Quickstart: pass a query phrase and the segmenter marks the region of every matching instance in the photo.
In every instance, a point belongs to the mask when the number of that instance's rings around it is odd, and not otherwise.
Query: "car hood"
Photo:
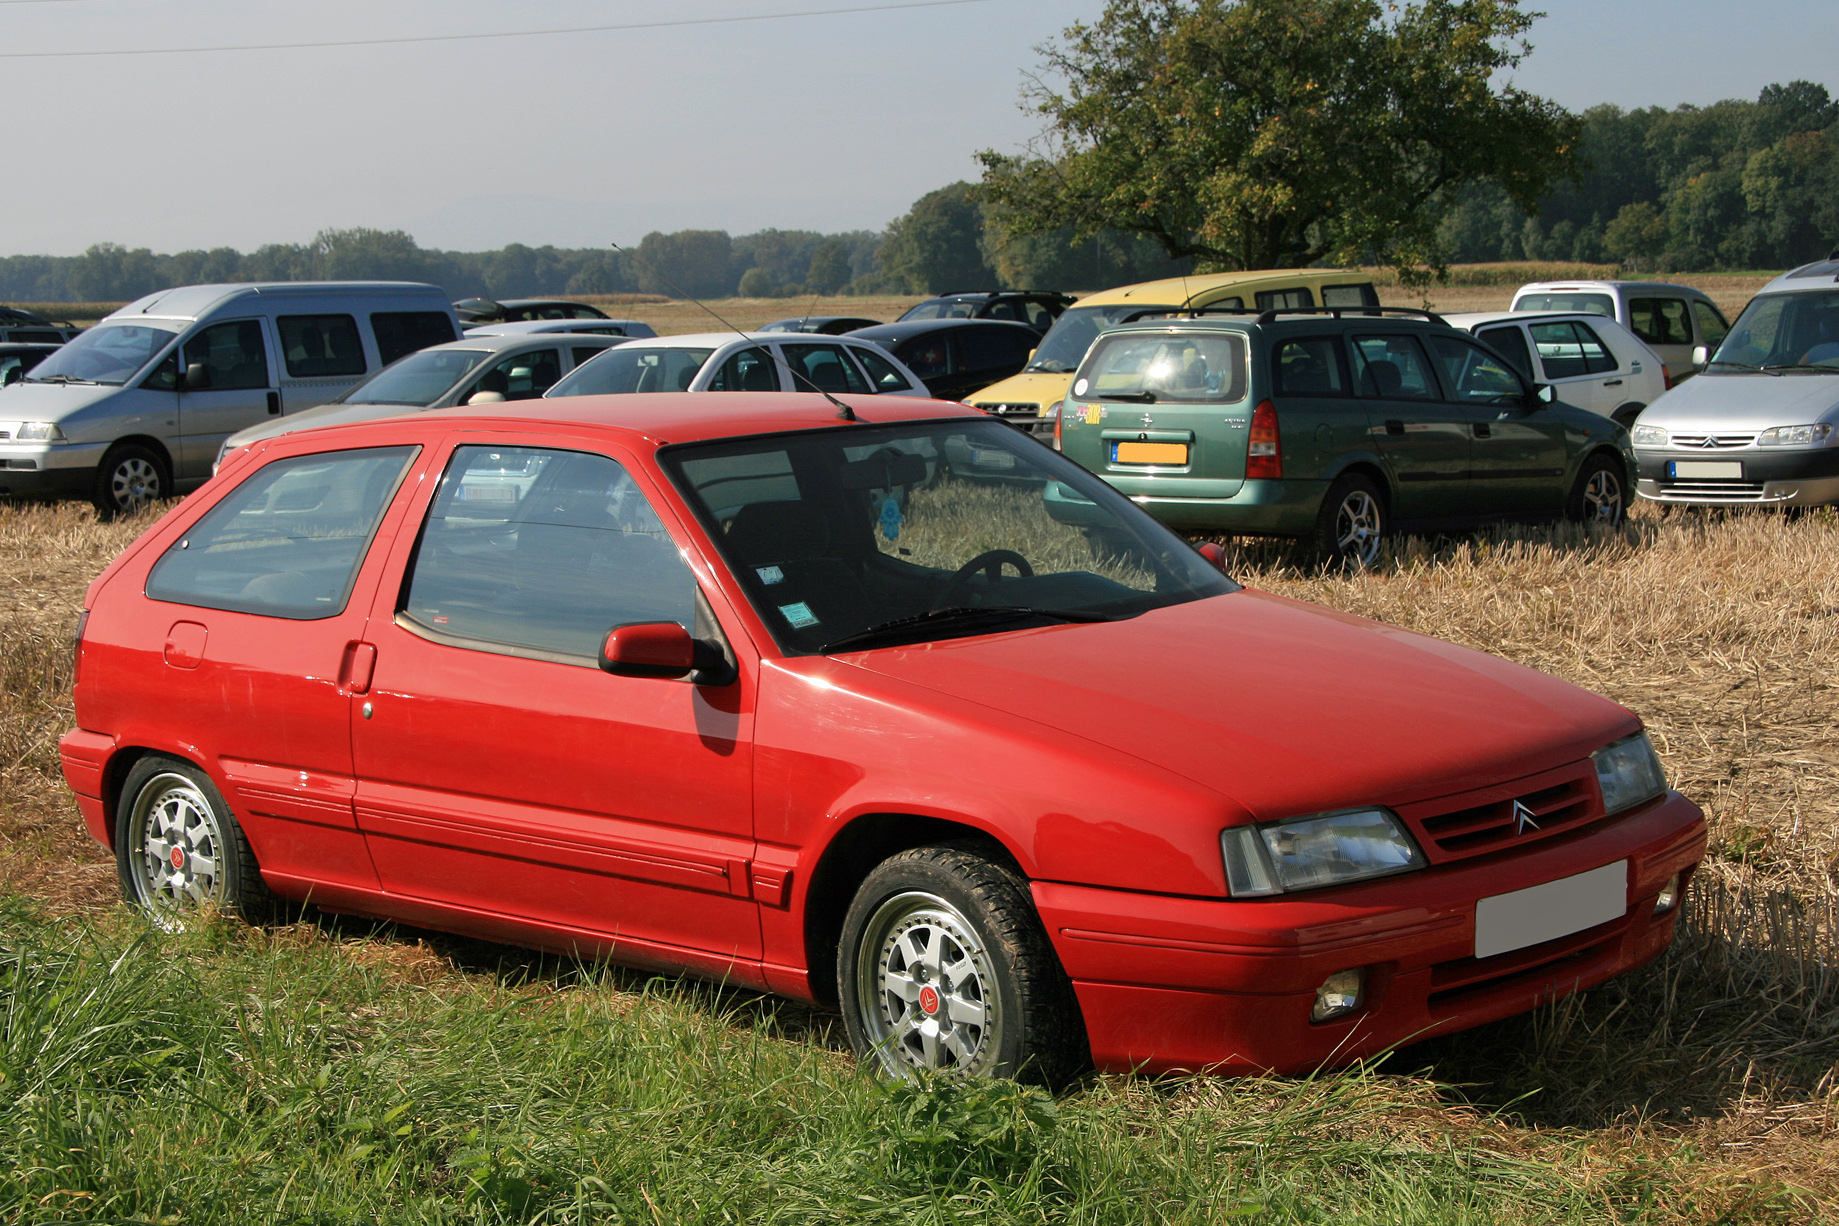
[[[1574,762],[1640,726],[1626,708],[1544,674],[1456,644],[1268,594],[1248,590],[1167,608],[1121,622],[1064,626],[867,652],[845,659],[856,666],[1120,750],[1230,796],[1261,821],[1365,804],[1403,804],[1483,787]]]
[[[1729,428],[1749,430],[1779,425],[1809,424],[1830,418],[1839,408],[1839,374],[1821,375],[1718,374],[1701,374],[1668,391],[1642,414],[1641,423],[1673,428]]]
[[[424,411],[424,406],[390,404],[357,403],[322,405],[251,426],[230,436],[226,445],[232,449],[248,446],[256,442],[299,430],[350,424]]]
[[[61,421],[70,415],[122,393],[122,385],[35,383],[21,381],[0,391],[0,421],[14,422],[29,421]]]
[[[1059,374],[1023,372],[980,389],[975,395],[977,401],[993,403],[1034,403],[1044,408],[1064,398],[1072,378],[1071,373]]]

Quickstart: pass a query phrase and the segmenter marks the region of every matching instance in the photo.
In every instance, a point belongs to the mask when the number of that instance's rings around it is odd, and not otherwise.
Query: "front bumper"
[[[1658,892],[1675,872],[1687,877],[1705,853],[1706,827],[1698,806],[1674,791],[1641,811],[1514,854],[1468,860],[1356,886],[1242,901],[1161,896],[1044,882],[1033,885],[1036,906],[1078,994],[1095,1063],[1101,1068],[1300,1074],[1514,1015],[1638,967],[1659,955],[1672,939],[1679,909],[1652,915]],[[1476,900],[1581,873],[1624,859],[1629,863],[1628,906],[1622,917],[1576,933],[1486,958],[1474,958]],[[1332,974],[1355,968],[1367,970],[1366,1002],[1355,1013],[1320,1024],[1309,1020],[1317,987]]]
[[[1839,501],[1839,447],[1765,449],[1752,447],[1724,449],[1637,449],[1637,494],[1654,502],[1699,505],[1779,505],[1816,506]],[[1669,462],[1741,463],[1741,476],[1679,477],[1669,475]]]
[[[106,449],[106,444],[0,443],[0,496],[32,498],[51,498],[89,495],[94,485],[96,469]]]

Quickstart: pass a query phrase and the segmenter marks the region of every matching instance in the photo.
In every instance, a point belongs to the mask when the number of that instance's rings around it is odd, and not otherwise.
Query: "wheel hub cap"
[[[941,1006],[941,1001],[938,993],[932,986],[925,986],[920,991],[918,999],[921,1008],[928,1016],[937,1015]]]
[[[954,907],[937,896],[918,892],[894,897],[882,905],[867,929],[859,967],[860,1019],[881,1054],[885,1068],[900,1076],[918,1068],[951,1075],[974,1076],[987,1072],[1001,1046],[1002,1021],[991,956],[972,927]]]
[[[186,866],[186,854],[183,848],[174,845],[170,853],[170,862],[175,870],[183,872]]]

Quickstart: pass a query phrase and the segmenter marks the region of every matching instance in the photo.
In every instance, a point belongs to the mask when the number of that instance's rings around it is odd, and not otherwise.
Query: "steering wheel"
[[[1032,567],[1022,555],[1010,549],[991,549],[977,555],[959,568],[946,582],[931,606],[934,610],[950,607],[960,602],[973,576],[982,571],[992,584],[1000,581],[1004,564],[1013,565],[1022,577],[1031,577],[1034,573]]]

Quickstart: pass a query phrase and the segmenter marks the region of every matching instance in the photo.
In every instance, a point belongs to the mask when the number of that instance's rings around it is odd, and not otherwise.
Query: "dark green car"
[[[1304,539],[1324,558],[1365,565],[1390,532],[1465,530],[1492,521],[1570,519],[1621,522],[1635,463],[1627,431],[1608,419],[1555,400],[1550,387],[1527,382],[1492,350],[1428,313],[1367,309],[1270,310],[1260,314],[1144,320],[1107,330],[1095,340],[1075,376],[1058,418],[1055,445],[1168,524],[1183,531],[1283,536]],[[1079,523],[1079,507],[1068,498],[1054,512],[1068,522]]]

